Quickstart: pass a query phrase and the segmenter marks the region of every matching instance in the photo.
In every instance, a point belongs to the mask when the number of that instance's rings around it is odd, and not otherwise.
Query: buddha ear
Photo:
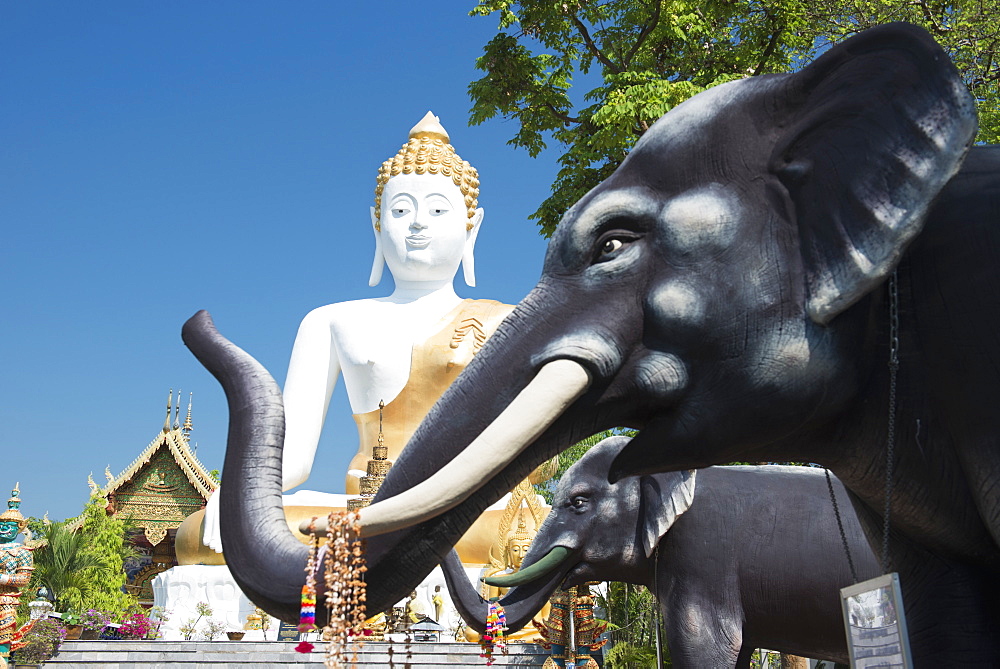
[[[376,217],[376,211],[374,207],[370,207],[370,213],[372,228],[375,238],[375,250],[373,264],[369,282],[369,286],[373,287],[378,285],[381,280],[385,263],[380,232],[377,228],[378,220]]]
[[[471,220],[472,228],[468,231],[462,258],[463,276],[466,284],[471,287],[475,287],[476,283],[475,277],[474,256],[474,249],[484,214],[483,208],[477,208]]]

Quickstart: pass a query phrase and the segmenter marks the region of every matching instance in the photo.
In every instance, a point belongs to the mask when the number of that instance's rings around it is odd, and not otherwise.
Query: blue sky
[[[517,303],[538,279],[546,244],[527,217],[546,196],[557,168],[554,150],[535,159],[506,145],[516,127],[499,119],[470,129],[466,86],[479,75],[473,63],[498,26],[496,17],[468,17],[472,2],[373,3],[151,2],[60,3],[37,0],[0,6],[0,276],[4,285],[0,334],[6,374],[0,392],[0,452],[5,457],[0,495],[20,480],[24,513],[59,519],[78,514],[88,495],[87,474],[103,483],[106,465],[117,475],[139,454],[162,426],[168,389],[194,392],[192,439],[205,466],[222,468],[228,414],[220,387],[181,344],[180,327],[199,308],[210,310],[221,332],[259,359],[282,384],[298,321],[312,308],[332,302],[388,294],[392,286],[367,287],[373,245],[368,218],[377,167],[405,141],[407,131],[429,109],[439,115],[460,155],[479,169],[486,217],[477,248],[477,289],[457,284],[458,294]],[[356,433],[342,385],[337,386],[314,474],[304,487],[340,493],[347,462],[356,449]]]

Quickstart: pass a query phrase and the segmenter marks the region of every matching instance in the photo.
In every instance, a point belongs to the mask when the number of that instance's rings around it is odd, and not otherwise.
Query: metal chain
[[[889,399],[888,405],[887,454],[882,538],[881,565],[883,573],[889,573],[889,549],[890,507],[893,478],[895,438],[897,376],[899,361],[899,319],[897,273],[894,269],[889,281],[890,314],[889,323],[890,352],[888,364],[890,376]],[[854,583],[858,582],[857,572],[851,555],[829,470],[825,469],[827,484],[839,531]]]
[[[890,315],[890,330],[889,334],[890,346],[888,366],[890,375],[887,436],[886,463],[885,495],[883,523],[883,537],[881,559],[882,573],[889,573],[889,548],[890,506],[893,481],[896,411],[897,372],[899,365],[899,318],[897,273],[894,269],[889,281]]]
[[[829,492],[842,542],[848,562],[853,583],[858,583],[858,578],[856,569],[849,547],[841,516],[835,494],[829,469],[824,469]]]

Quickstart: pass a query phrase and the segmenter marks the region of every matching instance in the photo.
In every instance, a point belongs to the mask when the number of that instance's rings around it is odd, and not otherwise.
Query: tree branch
[[[783,31],[783,27],[777,27],[770,36],[768,42],[763,51],[760,60],[754,68],[752,74],[754,76],[760,74],[769,59],[776,49],[780,35]]]
[[[628,68],[632,60],[638,51],[657,25],[659,20],[662,5],[660,0],[651,0],[651,4],[655,7],[653,14],[648,22],[643,27],[634,44],[625,57],[622,64],[623,68]]]
[[[570,15],[570,19],[577,28],[589,50],[594,56],[600,62],[617,74],[622,72],[623,68],[612,62],[597,46],[593,41],[585,24],[574,15]]]
[[[581,122],[581,119],[577,117],[573,117],[559,111],[550,103],[546,102],[545,105],[555,117],[567,124],[577,124]]]
[[[934,32],[938,34],[947,34],[948,30],[940,25],[940,24],[935,18],[930,8],[925,0],[920,0],[919,5],[923,13],[925,18],[932,26]]]

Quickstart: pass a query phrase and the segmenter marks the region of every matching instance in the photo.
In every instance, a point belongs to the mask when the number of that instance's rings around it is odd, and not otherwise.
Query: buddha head
[[[385,264],[397,282],[451,282],[461,263],[467,285],[474,286],[474,246],[483,217],[483,208],[477,208],[479,187],[478,172],[457,155],[437,117],[429,112],[409,133],[409,139],[393,157],[383,163],[379,171],[375,193],[375,206],[371,208],[371,219],[376,241],[375,257],[369,285],[379,284]]]
[[[527,553],[531,543],[532,538],[526,527],[523,516],[519,516],[519,522],[517,530],[508,538],[506,559],[508,567],[515,570],[520,569],[523,560]]]
[[[8,509],[0,515],[0,543],[8,543],[14,541],[17,536],[27,525],[27,521],[22,515],[19,510],[20,503],[19,494],[19,484],[16,484],[12,492],[12,496],[8,501]]]

